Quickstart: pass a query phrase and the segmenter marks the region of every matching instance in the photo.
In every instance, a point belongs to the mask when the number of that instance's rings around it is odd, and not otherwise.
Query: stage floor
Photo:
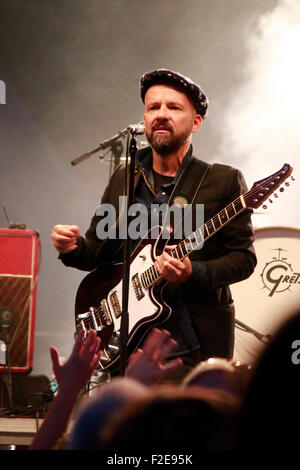
[[[0,418],[0,445],[8,445],[25,446],[29,446],[37,431],[37,430],[41,425],[43,421],[42,419],[37,420],[33,418],[19,417],[21,418]]]

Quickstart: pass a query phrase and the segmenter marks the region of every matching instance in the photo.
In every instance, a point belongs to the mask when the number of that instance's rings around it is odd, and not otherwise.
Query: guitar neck
[[[232,219],[246,208],[245,200],[243,195],[242,195],[229,204],[217,214],[200,227],[188,237],[182,241],[172,250],[168,254],[174,258],[181,260],[188,256],[197,249],[202,247],[203,243],[227,224]],[[154,264],[141,274],[141,280],[144,287],[148,288],[155,283],[162,279]]]
[[[169,254],[175,258],[181,260],[190,255],[195,250],[202,247],[204,242],[223,227],[246,207],[243,196],[239,196],[238,198],[229,204],[216,215],[210,219],[188,237],[177,245]]]

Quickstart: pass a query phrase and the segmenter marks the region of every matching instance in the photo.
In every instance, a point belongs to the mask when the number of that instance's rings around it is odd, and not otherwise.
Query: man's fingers
[[[187,280],[190,275],[192,271],[192,267],[190,259],[187,256],[184,260],[180,260],[176,259],[165,252],[161,254],[163,255],[158,256],[155,263],[156,268],[159,274],[165,279],[170,282],[179,283],[183,283]]]
[[[164,259],[164,263],[165,262],[167,266],[170,265],[175,268],[181,270],[182,270],[184,266],[183,261],[181,261],[168,255],[168,257]]]
[[[164,276],[167,280],[171,280],[169,276],[178,277],[176,276],[181,276],[183,272],[182,266],[176,266],[166,261],[162,262],[164,263],[159,264],[155,263],[157,269],[159,273],[160,274]]]
[[[55,236],[61,236],[70,238],[71,237],[78,236],[79,234],[79,227],[75,225],[57,225],[53,228],[52,235]]]
[[[56,233],[52,235],[52,239],[58,242],[65,243],[69,243],[75,239],[74,233],[73,235],[72,233],[66,234],[68,233],[64,234]]]
[[[185,268],[183,261],[181,261],[171,256],[166,253],[164,253],[158,257],[157,258],[156,262],[162,270],[165,269],[175,268],[181,271]]]
[[[67,253],[77,248],[77,238],[79,235],[79,228],[74,225],[57,225],[53,228],[51,236],[54,247],[61,253]]]
[[[78,236],[79,234],[79,227],[76,225],[70,225],[69,228],[70,231],[73,232],[74,235]]]
[[[52,242],[55,248],[58,252],[63,254],[71,252],[77,248],[77,239],[79,235],[79,229],[77,226],[65,225],[56,225],[53,229],[51,234]]]
[[[176,245],[166,245],[165,248],[167,251],[170,251],[176,248],[178,246]]]

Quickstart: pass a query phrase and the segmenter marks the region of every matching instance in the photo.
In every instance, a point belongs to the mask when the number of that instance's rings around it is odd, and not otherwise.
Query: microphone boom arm
[[[144,127],[142,123],[137,123],[139,124],[130,125],[122,130],[112,137],[101,142],[98,147],[88,152],[87,152],[71,161],[71,165],[74,166],[86,160],[96,153],[107,148],[112,146],[114,144],[119,140],[124,137],[130,132],[132,134],[144,134]]]

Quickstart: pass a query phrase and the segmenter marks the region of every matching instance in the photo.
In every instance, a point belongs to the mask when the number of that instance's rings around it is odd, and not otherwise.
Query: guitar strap
[[[185,204],[190,204],[190,208],[191,207],[200,188],[207,174],[213,165],[207,163],[192,156],[188,162],[186,166],[182,172],[178,180],[168,201],[169,209],[173,204],[183,209]],[[165,226],[166,216],[164,221],[163,226]],[[186,212],[184,215],[187,216]]]
[[[169,199],[169,206],[177,202],[177,200],[180,206],[180,199],[177,198],[183,198],[183,202],[186,204],[192,204],[206,176],[212,165],[207,163],[192,156],[180,176]]]

